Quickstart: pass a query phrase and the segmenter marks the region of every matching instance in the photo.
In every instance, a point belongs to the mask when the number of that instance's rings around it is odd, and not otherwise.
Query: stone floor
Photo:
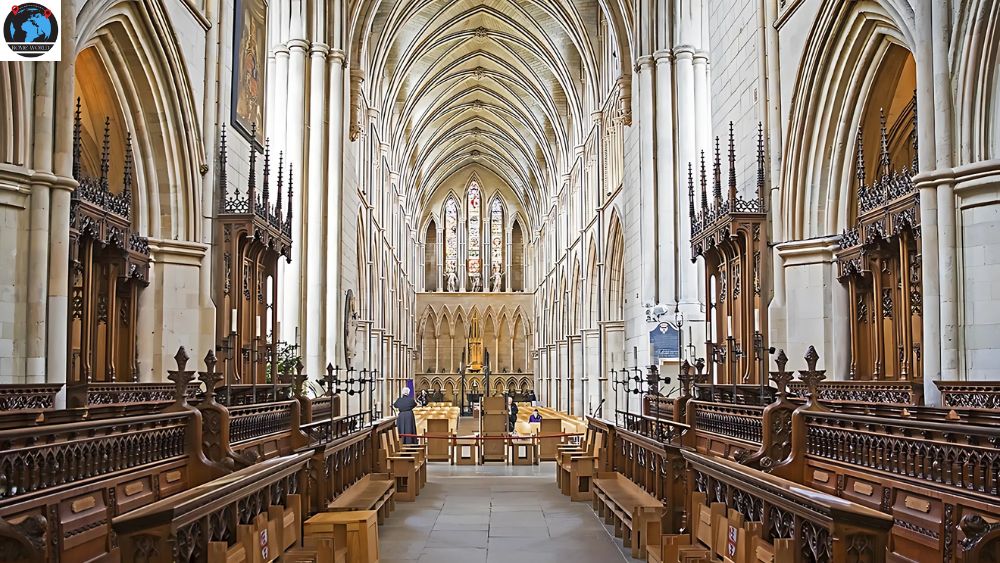
[[[554,463],[548,462],[537,466],[506,466],[498,464],[478,466],[453,466],[443,463],[429,463],[428,483],[414,503],[399,503],[379,531],[381,563],[416,561],[423,563],[610,563],[633,562],[618,540],[593,512],[588,503],[572,502],[557,491],[554,481]]]

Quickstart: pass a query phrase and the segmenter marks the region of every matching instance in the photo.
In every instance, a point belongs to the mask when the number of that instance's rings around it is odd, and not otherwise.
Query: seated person
[[[529,417],[528,422],[531,423],[539,423],[542,421],[542,417],[537,409],[534,409],[532,414]]]

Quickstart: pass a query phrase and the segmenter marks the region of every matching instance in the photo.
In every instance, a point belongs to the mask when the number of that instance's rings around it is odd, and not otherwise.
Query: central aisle
[[[616,563],[633,560],[622,553],[620,540],[616,540],[591,510],[589,503],[574,503],[557,492],[554,480],[554,464],[549,462],[537,466],[507,466],[496,464],[477,466],[453,466],[441,463],[428,465],[428,482],[415,503],[396,503],[396,510],[379,530],[381,563],[416,561],[427,563]]]

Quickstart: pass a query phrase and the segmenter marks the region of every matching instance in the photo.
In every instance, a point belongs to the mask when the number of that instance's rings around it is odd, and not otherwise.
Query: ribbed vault
[[[508,0],[401,0],[393,2],[375,0],[357,5],[352,23],[352,59],[365,75],[362,91],[368,106],[378,110],[381,137],[391,145],[390,155],[412,215],[422,216],[436,189],[450,176],[463,173],[474,164],[485,167],[507,181],[532,228],[537,227],[577,146],[590,127],[590,113],[598,96],[594,90],[597,83],[595,22],[604,8],[597,1],[537,0],[528,3]]]

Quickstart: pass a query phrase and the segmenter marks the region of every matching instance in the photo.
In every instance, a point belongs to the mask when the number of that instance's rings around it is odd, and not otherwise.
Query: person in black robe
[[[515,431],[515,427],[517,420],[518,407],[514,402],[512,396],[508,396],[507,399],[508,421],[508,430],[511,434]]]
[[[403,435],[407,434],[416,435],[416,429],[415,418],[413,410],[417,405],[416,401],[410,396],[410,389],[404,386],[402,395],[393,403],[393,407],[399,411],[397,417],[397,427],[400,434]],[[416,436],[403,436],[402,439],[403,444],[418,444]]]

